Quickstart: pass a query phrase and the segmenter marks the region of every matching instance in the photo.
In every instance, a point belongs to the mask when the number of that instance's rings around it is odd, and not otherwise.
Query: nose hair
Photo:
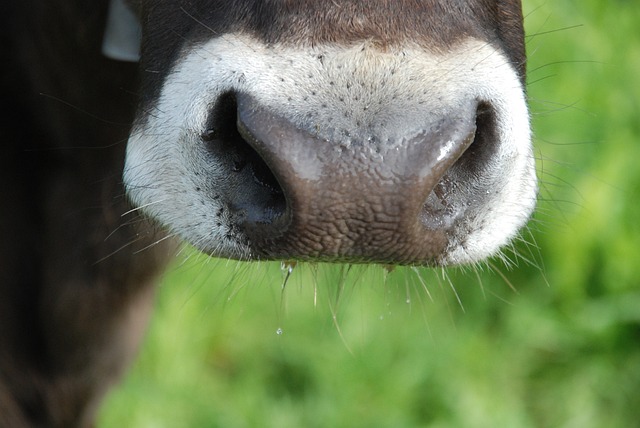
[[[257,202],[244,208],[247,212],[241,225],[253,245],[267,258],[290,258],[334,261],[398,263],[429,259],[442,252],[447,243],[446,229],[434,227],[433,218],[425,222],[425,204],[434,187],[474,141],[478,103],[473,99],[446,114],[435,115],[425,114],[423,122],[407,133],[382,141],[362,130],[356,131],[347,138],[331,141],[321,137],[308,126],[300,126],[245,94],[238,94],[237,124],[240,134],[262,159],[279,184],[286,202],[275,214],[271,208],[268,216],[260,215],[266,210]]]

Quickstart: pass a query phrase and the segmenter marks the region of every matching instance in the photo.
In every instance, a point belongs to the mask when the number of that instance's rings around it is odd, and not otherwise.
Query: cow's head
[[[154,1],[133,1],[142,19],[142,102],[129,141],[125,179],[132,200],[174,233],[212,255],[241,259],[285,259],[439,265],[475,262],[494,253],[517,233],[533,211],[537,188],[524,89],[525,61],[521,7],[519,0],[312,0]]]

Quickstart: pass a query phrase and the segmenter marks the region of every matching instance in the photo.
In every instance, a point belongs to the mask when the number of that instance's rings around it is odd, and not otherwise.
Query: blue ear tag
[[[108,58],[121,61],[136,62],[140,60],[141,27],[138,18],[130,8],[123,0],[111,0],[110,3],[102,47],[102,53]]]

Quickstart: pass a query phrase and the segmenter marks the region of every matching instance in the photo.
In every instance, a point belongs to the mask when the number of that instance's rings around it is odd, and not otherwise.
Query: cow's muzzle
[[[461,180],[474,180],[474,166],[492,150],[486,147],[469,147],[490,144],[486,134],[491,132],[489,108],[472,99],[456,108],[455,112],[434,116],[426,115],[419,126],[402,126],[397,137],[380,140],[365,129],[334,141],[325,140],[312,123],[296,124],[245,94],[233,94],[231,104],[237,108],[237,144],[246,144],[236,170],[251,170],[228,198],[230,206],[256,257],[267,259],[297,259],[358,262],[403,263],[437,259],[448,243],[447,235],[466,208],[467,192],[460,192],[456,187],[465,187]]]

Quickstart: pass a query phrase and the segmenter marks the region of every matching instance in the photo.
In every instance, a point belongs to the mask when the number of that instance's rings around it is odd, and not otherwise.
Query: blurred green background
[[[511,267],[496,259],[484,268],[437,270],[399,268],[389,272],[381,267],[305,265],[295,267],[283,289],[285,274],[276,263],[245,264],[209,258],[184,249],[159,288],[157,310],[139,358],[123,384],[109,396],[99,416],[100,427],[640,427],[640,111],[640,4],[637,0],[525,1],[529,69],[528,86],[541,186],[539,208],[514,252],[507,252]]]

